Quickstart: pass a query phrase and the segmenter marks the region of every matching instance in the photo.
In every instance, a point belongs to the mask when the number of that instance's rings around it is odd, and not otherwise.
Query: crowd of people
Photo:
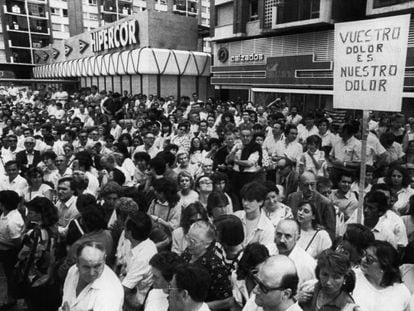
[[[211,97],[202,102],[196,94],[180,98],[101,91],[94,85],[69,94],[61,88],[45,87],[35,90],[10,86],[0,88],[0,261],[7,284],[7,298],[0,310],[10,309],[20,299],[29,311],[117,311],[124,310],[167,311],[204,311],[208,310],[283,311],[414,311],[414,119],[401,114],[372,113],[368,125],[370,133],[361,133],[361,119],[342,111],[319,110],[302,113],[303,108],[278,98],[265,105],[250,102],[217,100]],[[367,136],[366,173],[360,188],[361,138]]]

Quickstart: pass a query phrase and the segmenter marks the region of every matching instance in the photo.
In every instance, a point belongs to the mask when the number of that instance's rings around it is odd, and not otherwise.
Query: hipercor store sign
[[[113,49],[118,48],[122,48],[127,46],[134,45],[139,43],[139,26],[138,21],[134,19],[125,21],[119,24],[116,24],[106,28],[100,29],[96,31],[91,33],[91,46],[93,52],[99,52]]]

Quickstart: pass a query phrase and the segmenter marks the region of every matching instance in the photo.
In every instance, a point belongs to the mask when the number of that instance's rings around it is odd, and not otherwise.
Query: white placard
[[[334,73],[334,108],[388,111],[401,111],[403,86],[406,60],[408,35],[410,19],[410,14],[398,16],[335,24]]]

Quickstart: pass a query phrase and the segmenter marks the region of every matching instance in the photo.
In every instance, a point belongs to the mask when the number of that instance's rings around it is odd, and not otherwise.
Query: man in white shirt
[[[300,247],[296,245],[300,237],[300,229],[299,225],[296,220],[292,219],[285,219],[280,221],[276,229],[275,240],[278,252],[283,255],[287,256],[294,262],[296,267],[299,280],[299,288],[305,282],[316,278],[315,273],[316,263],[315,259],[310,256],[305,250]]]
[[[262,307],[264,311],[302,311],[295,298],[297,290],[298,280],[297,270],[293,261],[286,256],[282,255],[277,255],[269,258],[263,263],[259,265],[259,270],[257,275],[253,275],[253,279],[256,284],[254,289],[254,293],[256,296],[255,301],[258,306]]]
[[[59,200],[56,204],[58,211],[58,217],[59,215],[58,224],[58,231],[62,236],[66,236],[68,228],[69,222],[73,219],[79,216],[79,212],[76,207],[77,198],[74,194],[74,189],[73,191],[72,185],[73,181],[71,177],[64,177],[58,181],[57,195]]]
[[[121,283],[114,272],[105,264],[106,255],[104,246],[96,242],[87,242],[78,248],[77,253],[77,263],[70,268],[64,284],[62,306],[58,311],[81,311],[88,310],[111,311],[121,311],[123,306],[124,294]]]
[[[288,125],[285,130],[285,139],[278,141],[275,146],[275,151],[272,155],[272,160],[276,162],[283,158],[288,158],[296,163],[299,163],[300,158],[303,152],[303,148],[301,144],[296,141],[298,133],[297,127],[294,125]]]
[[[125,238],[129,240],[131,244],[131,250],[127,258],[126,263],[125,275],[122,280],[125,296],[125,303],[128,308],[138,308],[143,305],[146,296],[152,285],[152,271],[149,262],[152,257],[157,253],[157,249],[154,243],[149,238],[152,227],[151,217],[144,212],[138,211],[130,215],[125,224]]]
[[[146,152],[151,156],[149,157],[153,158],[157,155],[160,150],[157,148],[156,148],[154,144],[155,140],[155,135],[151,132],[147,132],[144,136],[144,144],[139,146],[135,149],[134,154],[138,152]]]
[[[168,295],[169,311],[210,311],[209,307],[204,302],[207,297],[211,281],[208,271],[199,265],[191,264],[178,266],[172,278],[171,284],[168,288]]]
[[[399,216],[389,209],[388,199],[385,193],[381,190],[371,192],[367,195],[364,203],[363,220],[364,225],[371,229],[376,239],[386,241],[393,245],[396,248],[404,248],[408,243],[407,235],[405,225]],[[352,220],[356,218],[356,210],[352,218]]]
[[[25,197],[23,196],[28,192],[28,188],[29,186],[27,180],[21,176],[20,177],[18,167],[16,161],[10,161],[5,164],[5,168],[7,176],[3,181],[0,181],[0,190],[12,190],[18,193],[20,198],[21,197]]]

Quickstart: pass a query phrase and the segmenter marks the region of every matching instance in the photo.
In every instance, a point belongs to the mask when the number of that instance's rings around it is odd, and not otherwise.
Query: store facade
[[[34,78],[43,79],[47,78],[56,79],[79,79],[81,87],[95,85],[99,88],[121,93],[125,91],[132,94],[152,94],[165,97],[172,95],[177,98],[197,92],[201,98],[207,98],[210,94],[210,54],[197,51],[198,28],[196,19],[188,17],[151,11],[144,11],[103,27],[96,29],[91,32],[85,32],[55,45],[51,49],[41,51],[38,60],[39,65],[33,69]]]
[[[304,10],[299,1],[276,1],[260,0],[258,6],[258,15],[247,14],[244,20],[236,19],[238,12],[245,12],[238,2],[229,0],[217,0],[215,7],[215,14],[218,22],[213,31],[214,35],[212,76],[211,81],[219,97],[233,100],[240,96],[243,101],[250,100],[260,104],[268,104],[278,97],[290,105],[296,105],[302,111],[313,111],[317,109],[331,109],[333,105],[333,69],[334,47],[334,22],[356,20],[355,14],[360,19],[375,17],[367,15],[373,13],[365,10],[373,3],[364,4],[358,1],[340,2],[326,0],[309,1],[309,11]],[[411,19],[409,34],[403,100],[403,111],[414,113],[414,23]],[[387,11],[380,14],[394,15],[406,13],[413,10],[412,6],[406,7],[400,12],[395,12],[391,4]],[[224,17],[233,15],[233,23],[229,23]]]

